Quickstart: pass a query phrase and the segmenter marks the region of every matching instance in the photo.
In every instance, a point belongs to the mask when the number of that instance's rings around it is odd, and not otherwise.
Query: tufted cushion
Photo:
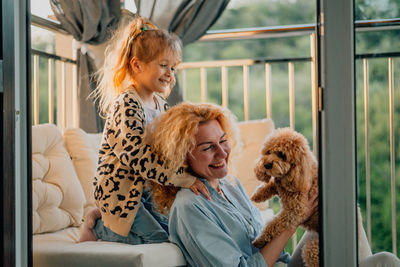
[[[63,140],[60,132],[55,125],[48,124],[44,124],[32,127],[32,204],[33,216],[32,220],[33,234],[56,231],[71,226],[77,226],[81,224],[83,213],[83,207],[85,202],[85,198],[70,158],[64,146]]]
[[[102,136],[102,134],[88,134],[80,128],[67,128],[64,132],[64,138],[65,146],[71,158],[86,198],[85,213],[91,208],[95,206],[95,200],[93,194],[94,189],[93,182],[97,165],[97,158]]]
[[[231,168],[231,173],[236,176],[240,180],[249,196],[254,192],[256,188],[261,182],[256,179],[253,171],[255,164],[256,159],[260,156],[261,147],[267,135],[269,135],[274,129],[274,124],[272,120],[268,119],[259,120],[247,121],[238,123],[239,127],[242,144],[242,154],[238,156],[235,162],[235,168]],[[262,203],[256,205],[260,208],[265,208]]]

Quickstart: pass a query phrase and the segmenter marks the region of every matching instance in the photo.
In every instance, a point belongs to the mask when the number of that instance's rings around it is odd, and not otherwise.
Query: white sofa
[[[77,128],[68,128],[62,134],[56,126],[47,124],[32,127],[32,157],[33,217],[33,265],[42,267],[49,266],[110,266],[114,264],[121,266],[181,266],[186,264],[184,258],[178,247],[170,243],[166,243],[146,245],[131,245],[101,241],[93,242],[75,243],[79,238],[79,228],[82,224],[85,213],[89,209],[94,206],[92,179],[95,171],[97,159],[97,152],[100,144],[101,134],[88,134]],[[259,183],[253,176],[252,167],[255,160],[258,156],[261,144],[266,136],[274,127],[272,121],[265,119],[265,120],[240,123],[239,127],[242,135],[243,151],[236,161],[236,168],[232,171],[241,181],[250,195]],[[273,216],[272,210],[263,208],[262,215],[266,221]]]

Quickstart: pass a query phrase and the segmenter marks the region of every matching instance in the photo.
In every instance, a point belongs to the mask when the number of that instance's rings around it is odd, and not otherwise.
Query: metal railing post
[[[65,62],[61,62],[61,129],[65,129],[66,127],[66,119],[67,121],[66,114],[66,64]]]
[[[48,60],[48,111],[49,123],[54,124],[54,104],[53,85],[53,64],[54,60],[50,58]]]
[[[313,151],[314,155],[318,158],[318,123],[318,89],[317,72],[318,74],[317,65],[317,57],[316,42],[315,33],[310,34],[310,40],[311,68],[311,93],[312,101],[311,99],[312,105],[312,125],[313,133],[312,131],[313,141]]]
[[[289,86],[289,108],[290,124],[290,128],[294,130],[295,128],[295,119],[294,115],[295,109],[295,101],[294,82],[294,66],[293,62],[289,62],[288,65]]]
[[[187,70],[183,69],[181,71],[182,88],[182,96],[183,100],[187,101],[187,88],[186,75],[186,71]]]
[[[369,83],[368,64],[368,60],[363,58],[364,85],[364,105],[365,137],[364,144],[365,148],[365,152],[366,174],[366,205],[367,233],[368,241],[371,246],[371,200],[370,177],[370,158],[369,135],[369,115],[368,111],[369,103]]]
[[[266,81],[265,79],[266,85],[266,117],[269,119],[271,119],[271,99],[272,95],[271,88],[271,65],[268,63],[266,63],[265,66],[265,75]]]
[[[388,60],[389,68],[388,66],[389,74],[389,100],[390,134],[390,149],[391,183],[391,200],[392,222],[392,245],[393,253],[397,256],[397,242],[396,219],[396,190],[395,177],[395,148],[394,117],[394,81],[393,77],[394,75],[393,64],[393,60],[390,56]]]
[[[228,107],[228,73],[227,68],[226,66],[222,66],[221,69],[221,76],[222,94],[222,106],[224,107]]]
[[[33,112],[34,116],[33,121],[34,121],[34,125],[38,125],[39,123],[39,57],[36,55],[34,55],[33,58],[33,103],[33,107],[34,111]]]
[[[244,119],[245,121],[249,120],[248,99],[249,78],[249,69],[248,65],[243,65],[243,84],[244,108]]]
[[[73,63],[72,68],[72,125],[75,127],[79,127],[80,122],[79,121],[79,114],[80,106],[79,108],[78,89],[78,80],[77,65]],[[75,62],[77,59],[77,49],[72,48],[72,57]]]
[[[201,67],[200,69],[201,83],[201,102],[206,102],[207,96],[207,73],[205,67]]]

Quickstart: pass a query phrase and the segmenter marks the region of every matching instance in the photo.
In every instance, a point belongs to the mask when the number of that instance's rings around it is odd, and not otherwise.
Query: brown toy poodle
[[[261,153],[255,168],[256,178],[265,183],[258,187],[256,191],[251,198],[254,202],[263,202],[276,195],[280,198],[281,206],[281,210],[270,223],[266,225],[259,237],[253,242],[253,245],[260,248],[287,229],[296,227],[302,222],[301,226],[307,230],[317,232],[318,230],[318,213],[307,219],[306,208],[305,207],[310,194],[315,194],[318,190],[318,163],[310,149],[306,138],[302,135],[288,128],[284,128],[275,130],[265,141]],[[319,266],[319,257],[318,234],[303,247],[302,256],[306,266]]]

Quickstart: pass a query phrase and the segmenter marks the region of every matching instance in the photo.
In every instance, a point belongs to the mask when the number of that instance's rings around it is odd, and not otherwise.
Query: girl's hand
[[[208,200],[211,200],[210,194],[206,186],[198,179],[196,179],[194,183],[190,188],[196,195],[199,195],[200,193],[205,196]]]

